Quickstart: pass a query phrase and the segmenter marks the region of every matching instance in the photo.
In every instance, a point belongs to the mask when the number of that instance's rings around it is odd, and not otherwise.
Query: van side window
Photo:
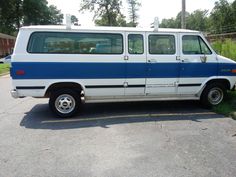
[[[31,36],[28,44],[27,51],[30,53],[51,53],[74,54],[123,54],[123,38],[122,34],[98,33],[78,33],[56,32],[34,32]]]
[[[175,42],[175,36],[171,35],[149,35],[149,53],[152,54],[160,54],[167,55],[174,54],[176,53]]]
[[[128,48],[129,54],[143,54],[144,52],[143,36],[144,35],[138,34],[129,34],[128,37]]]
[[[186,35],[182,37],[182,46],[183,54],[191,55],[198,54],[212,54],[211,50],[209,48],[200,36],[188,35]]]

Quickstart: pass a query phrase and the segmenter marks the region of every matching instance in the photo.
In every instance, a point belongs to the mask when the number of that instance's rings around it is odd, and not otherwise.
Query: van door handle
[[[190,62],[190,60],[186,58],[185,59],[181,59],[182,62]]]
[[[155,59],[150,59],[149,58],[148,63],[156,63],[158,61]]]

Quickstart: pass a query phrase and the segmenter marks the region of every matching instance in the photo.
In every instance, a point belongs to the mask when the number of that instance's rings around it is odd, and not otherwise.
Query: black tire
[[[66,118],[71,117],[77,114],[79,107],[81,103],[80,93],[75,91],[76,90],[68,89],[61,89],[59,90],[51,93],[51,95],[49,101],[49,106],[52,112],[58,116],[62,118]]]
[[[213,106],[219,105],[223,100],[225,96],[226,92],[226,88],[223,84],[219,83],[212,83],[208,85],[204,88],[204,89],[201,95],[200,101],[202,105],[206,108],[211,108]]]

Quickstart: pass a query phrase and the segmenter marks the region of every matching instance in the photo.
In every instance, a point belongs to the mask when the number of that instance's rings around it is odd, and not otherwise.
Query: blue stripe
[[[218,72],[219,70],[218,75],[223,76],[236,76],[236,74],[231,72],[233,70],[231,69],[236,69],[236,64],[227,63],[223,63],[219,64]]]
[[[130,78],[167,78],[186,77],[184,78],[193,77],[207,77],[220,75],[229,76],[234,75],[231,71],[231,69],[236,69],[236,64],[223,64],[211,63],[157,63],[153,64],[141,63],[85,63],[75,62],[71,63],[67,62],[12,62],[11,75],[13,79],[107,79]],[[17,75],[16,72],[18,70],[24,70],[26,74],[22,75]]]
[[[180,73],[180,77],[186,78],[195,77],[204,77],[217,76],[218,74],[218,63],[180,63],[180,70],[179,68]]]

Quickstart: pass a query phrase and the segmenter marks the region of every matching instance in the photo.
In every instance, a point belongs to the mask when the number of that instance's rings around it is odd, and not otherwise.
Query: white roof
[[[140,32],[153,32],[154,30],[154,28],[143,28],[125,27],[110,27],[94,26],[90,27],[78,26],[71,26],[71,29],[66,29],[66,26],[64,25],[38,25],[34,26],[29,26],[21,27],[21,30],[30,30],[34,31],[37,30],[44,31],[42,30],[46,30],[69,31],[79,31],[83,30],[90,31],[115,31]],[[190,30],[184,29],[180,29],[164,28],[160,28],[159,27],[158,32],[163,32],[188,33],[199,33],[199,31]]]

